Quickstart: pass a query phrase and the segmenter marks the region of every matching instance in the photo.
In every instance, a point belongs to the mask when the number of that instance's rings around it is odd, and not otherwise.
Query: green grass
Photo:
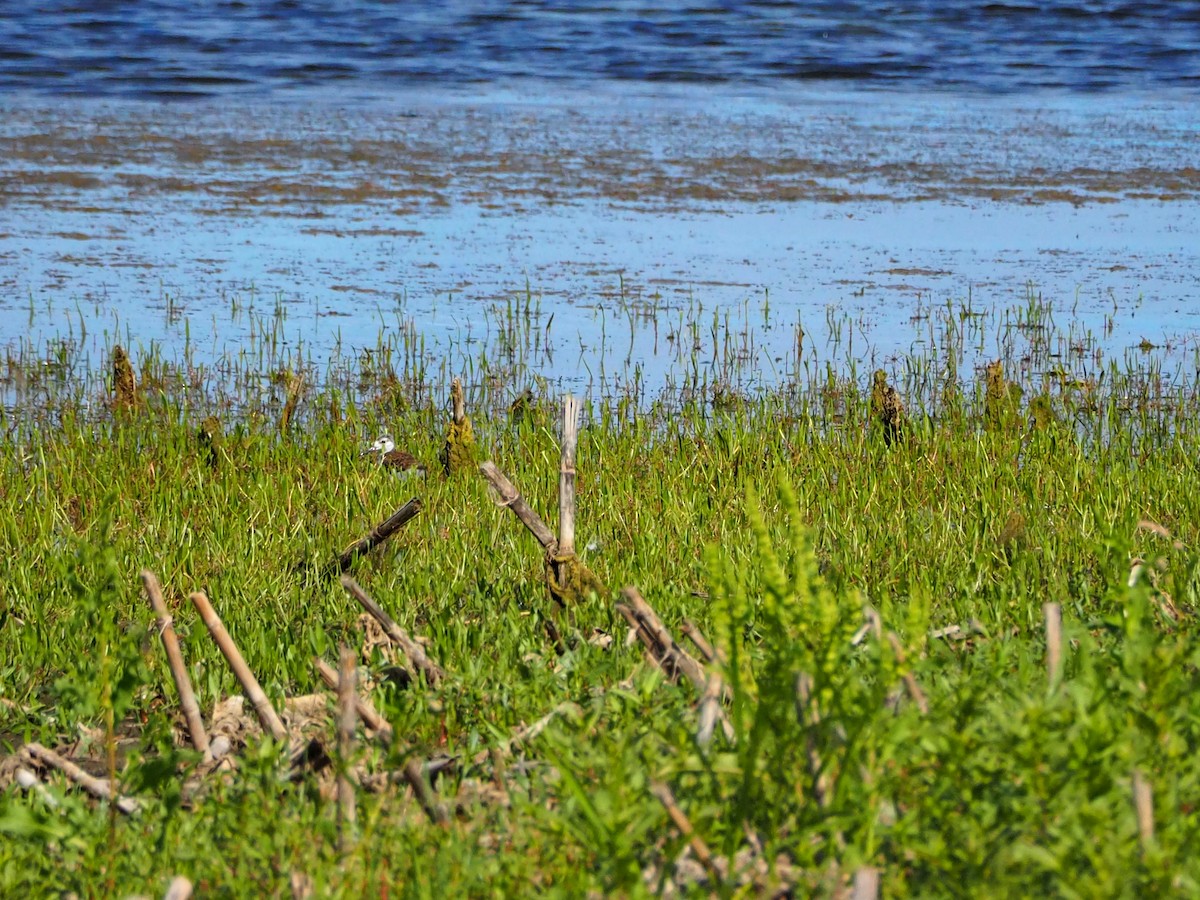
[[[0,797],[0,895],[161,893],[172,874],[188,874],[207,895],[289,895],[293,872],[311,877],[318,895],[651,893],[665,888],[686,845],[649,787],[665,781],[712,853],[735,866],[752,856],[801,895],[835,893],[860,866],[877,866],[887,895],[1147,895],[1200,893],[1195,798],[1200,795],[1200,700],[1195,699],[1200,441],[1196,384],[1164,375],[1158,358],[1051,357],[1050,349],[1076,339],[1033,303],[985,321],[947,309],[936,321],[950,351],[902,360],[893,368],[910,409],[905,439],[890,446],[869,419],[870,374],[799,363],[777,387],[739,391],[737,361],[642,404],[635,389],[593,398],[579,444],[578,541],[583,558],[609,586],[636,585],[671,629],[690,617],[722,651],[736,741],[697,745],[694,691],[667,683],[626,640],[612,594],[580,604],[562,656],[545,636],[546,588],[537,546],[477,477],[395,480],[356,454],[384,427],[434,470],[445,416],[433,399],[446,391],[420,350],[313,379],[290,432],[277,429],[288,381],[278,360],[189,381],[150,352],[137,360],[146,402],[135,412],[104,413],[96,365],[69,377],[28,371],[0,442],[0,736],[12,748],[33,739],[95,758],[109,717],[122,735],[121,781],[148,806],[137,818],[112,818],[86,796],[52,785],[56,810],[11,788]],[[460,807],[448,828],[431,825],[402,789],[360,794],[360,838],[343,857],[337,849],[334,805],[311,779],[286,784],[273,746],[252,741],[236,775],[186,804],[178,786],[196,758],[172,745],[177,703],[136,574],[147,566],[162,580],[202,708],[241,690],[185,598],[204,589],[272,700],[318,689],[310,658],[361,644],[354,601],[316,570],[414,494],[425,502],[419,518],[354,569],[355,577],[448,671],[444,685],[378,690],[373,697],[399,735],[391,750],[366,755],[376,769],[445,752],[466,762],[437,789]],[[552,396],[515,424],[503,410],[529,373],[480,361],[467,395],[478,442],[551,524],[555,521],[558,453]],[[567,701],[575,707],[506,761],[507,804],[481,790],[497,773],[469,759]],[[1021,397],[993,407],[967,350],[988,327]],[[1042,615],[1045,602],[1062,605],[1066,641],[1061,681],[1047,679]],[[1155,834],[1140,838],[1130,785],[1136,771],[1153,786]],[[226,419],[214,467],[195,432],[212,411]],[[868,605],[880,616],[883,636],[854,641]],[[816,702],[797,713],[796,678],[810,677]],[[974,626],[969,640],[930,638],[938,628]],[[717,891],[751,890],[746,873],[728,875]],[[929,702],[924,715],[904,685],[910,674]],[[587,641],[598,628],[615,638],[607,649]]]

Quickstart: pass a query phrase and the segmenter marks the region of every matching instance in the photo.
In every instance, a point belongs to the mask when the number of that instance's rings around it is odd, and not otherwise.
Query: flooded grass
[[[1012,310],[949,304],[921,309],[913,326],[925,336],[910,355],[871,362],[851,321],[831,311],[821,343],[793,322],[794,350],[763,373],[761,326],[641,300],[604,308],[599,342],[638,328],[653,332],[671,354],[661,385],[649,387],[634,354],[588,384],[576,475],[579,556],[606,586],[635,585],[677,636],[686,618],[716,645],[732,736],[697,742],[696,692],[670,682],[631,645],[613,593],[555,613],[536,546],[472,471],[440,477],[452,377],[461,374],[478,457],[493,460],[551,523],[559,484],[556,420],[561,387],[538,377],[556,342],[553,319],[530,297],[505,303],[446,355],[431,351],[412,327],[381,327],[378,343],[316,364],[304,349],[275,341],[283,311],[264,315],[246,349],[202,364],[124,339],[95,347],[80,336],[12,349],[4,365],[0,453],[0,732],[9,752],[33,740],[103,768],[107,732],[119,731],[121,788],[144,802],[140,815],[115,817],[51,779],[48,800],[10,788],[0,798],[0,894],[161,892],[172,874],[189,875],[203,893],[323,895],[719,892],[836,894],[870,866],[889,895],[1196,893],[1194,798],[1199,788],[1195,697],[1200,390],[1190,349],[1174,345],[1108,355],[1101,340],[1033,295]],[[234,773],[190,797],[180,787],[198,756],[177,746],[180,714],[137,573],[147,567],[160,576],[202,711],[241,689],[185,599],[203,589],[273,702],[320,689],[310,659],[365,645],[356,606],[321,569],[413,495],[424,503],[418,518],[354,567],[354,576],[447,672],[439,685],[388,680],[396,662],[375,646],[361,660],[396,737],[390,748],[359,750],[369,773],[449,754],[459,762],[433,785],[452,813],[449,825],[431,825],[402,782],[360,792],[357,840],[340,850],[333,802],[313,777],[287,782],[279,747],[251,734]],[[385,431],[428,468],[429,478],[395,477],[360,452]],[[1046,603],[1062,610],[1061,663],[1047,670]],[[682,835],[663,803],[664,783],[709,856]],[[508,753],[506,739],[556,709],[546,730]]]

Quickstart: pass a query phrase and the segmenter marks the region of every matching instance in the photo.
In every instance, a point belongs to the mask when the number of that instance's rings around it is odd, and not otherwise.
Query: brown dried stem
[[[889,631],[887,635],[888,640],[891,645],[897,661],[901,668],[901,677],[904,682],[906,690],[913,701],[923,715],[927,715],[929,711],[928,701],[912,673],[906,666],[906,656],[903,646],[895,632]]]
[[[395,734],[390,724],[381,716],[368,699],[356,693],[355,698],[356,711],[359,718],[363,720],[364,724],[386,742],[390,744]],[[338,673],[330,665],[320,658],[314,658],[313,662],[316,669],[323,682],[330,688],[336,690],[339,683]]]
[[[380,624],[389,638],[398,645],[416,670],[424,673],[429,684],[433,686],[439,683],[444,677],[444,671],[432,660],[426,654],[422,646],[394,621],[366,592],[352,577],[343,574],[341,581],[343,586]]]
[[[498,505],[509,508],[549,553],[557,552],[558,543],[550,529],[524,499],[516,488],[490,460],[480,465],[480,471],[497,492],[500,498]]]
[[[190,597],[214,640],[227,660],[253,706],[264,729],[277,741],[286,741],[289,735],[273,707],[204,593],[195,591]]]
[[[355,654],[343,645],[339,653],[337,720],[337,729],[339,761],[337,779],[338,819],[338,836],[339,850],[345,854],[352,842],[354,825],[356,821],[356,800],[354,786],[350,778],[350,760],[353,752],[354,734],[356,722]]]
[[[112,802],[117,810],[131,816],[140,810],[140,804],[136,799],[119,795],[108,779],[98,778],[91,775],[66,758],[36,742],[32,742],[25,745],[22,750],[26,757],[59,770],[69,779],[79,785],[95,797]]]
[[[172,623],[172,619],[166,607],[158,580],[150,570],[144,569],[139,573],[146,593],[156,616],[157,624],[172,676],[176,686],[182,709],[194,748],[207,755],[209,751],[209,742],[198,704],[195,697]]]
[[[1141,844],[1144,848],[1154,839],[1154,821],[1152,787],[1149,782],[1140,771],[1134,770],[1132,780],[1133,796]]]
[[[1062,660],[1061,629],[1062,620],[1060,604],[1048,602],[1043,604],[1046,638],[1046,663],[1048,680],[1051,688],[1055,687],[1060,680]]]
[[[559,529],[558,554],[564,556],[574,554],[576,499],[575,485],[576,469],[575,460],[577,447],[580,406],[579,399],[569,394],[563,398],[562,419],[562,431],[559,486]]]
[[[716,883],[722,883],[723,877],[711,852],[701,837],[697,835],[687,816],[678,805],[669,786],[661,782],[651,782],[650,791],[664,807],[675,826],[688,841],[693,852],[708,872],[711,879]]]
[[[418,498],[412,498],[399,509],[382,522],[363,538],[357,541],[325,567],[324,574],[344,573],[348,570],[356,558],[367,553],[390,538],[393,534],[415,517],[422,510],[422,501]]]
[[[418,801],[428,816],[435,824],[444,825],[449,822],[449,814],[445,805],[438,801],[436,795],[426,777],[423,763],[417,759],[413,758],[408,761],[404,768],[404,777],[411,787]]]

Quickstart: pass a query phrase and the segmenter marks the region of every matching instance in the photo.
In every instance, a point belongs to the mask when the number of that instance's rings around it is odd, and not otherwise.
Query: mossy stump
[[[602,581],[573,553],[561,553],[555,548],[551,548],[544,558],[544,568],[547,585],[551,598],[559,607],[567,609],[579,604],[592,593],[602,596],[607,592]]]
[[[447,425],[445,433],[445,441],[441,454],[441,460],[446,477],[450,477],[460,472],[474,470],[476,463],[476,446],[471,422],[465,411],[465,398],[460,379],[455,378],[451,384],[452,418]]]
[[[890,446],[902,439],[906,429],[906,412],[898,391],[888,383],[886,373],[881,369],[874,372],[870,406],[871,417],[882,431],[885,445]]]
[[[1002,432],[1011,430],[1020,423],[1020,404],[1023,392],[1019,385],[1013,384],[1005,378],[1002,361],[996,360],[986,366],[984,408],[984,429],[990,432]]]
[[[135,376],[131,362],[125,350],[118,344],[113,350],[113,408],[128,410],[135,408],[138,402]]]
[[[220,421],[215,415],[210,415],[203,420],[197,432],[197,440],[200,456],[209,467],[215,469],[219,462],[219,458],[222,442],[222,430]]]

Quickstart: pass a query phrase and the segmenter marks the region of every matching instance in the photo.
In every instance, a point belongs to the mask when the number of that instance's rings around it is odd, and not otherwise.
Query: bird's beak
[[[359,458],[364,457],[369,455],[374,452],[374,447],[369,447],[364,449],[359,453]]]

